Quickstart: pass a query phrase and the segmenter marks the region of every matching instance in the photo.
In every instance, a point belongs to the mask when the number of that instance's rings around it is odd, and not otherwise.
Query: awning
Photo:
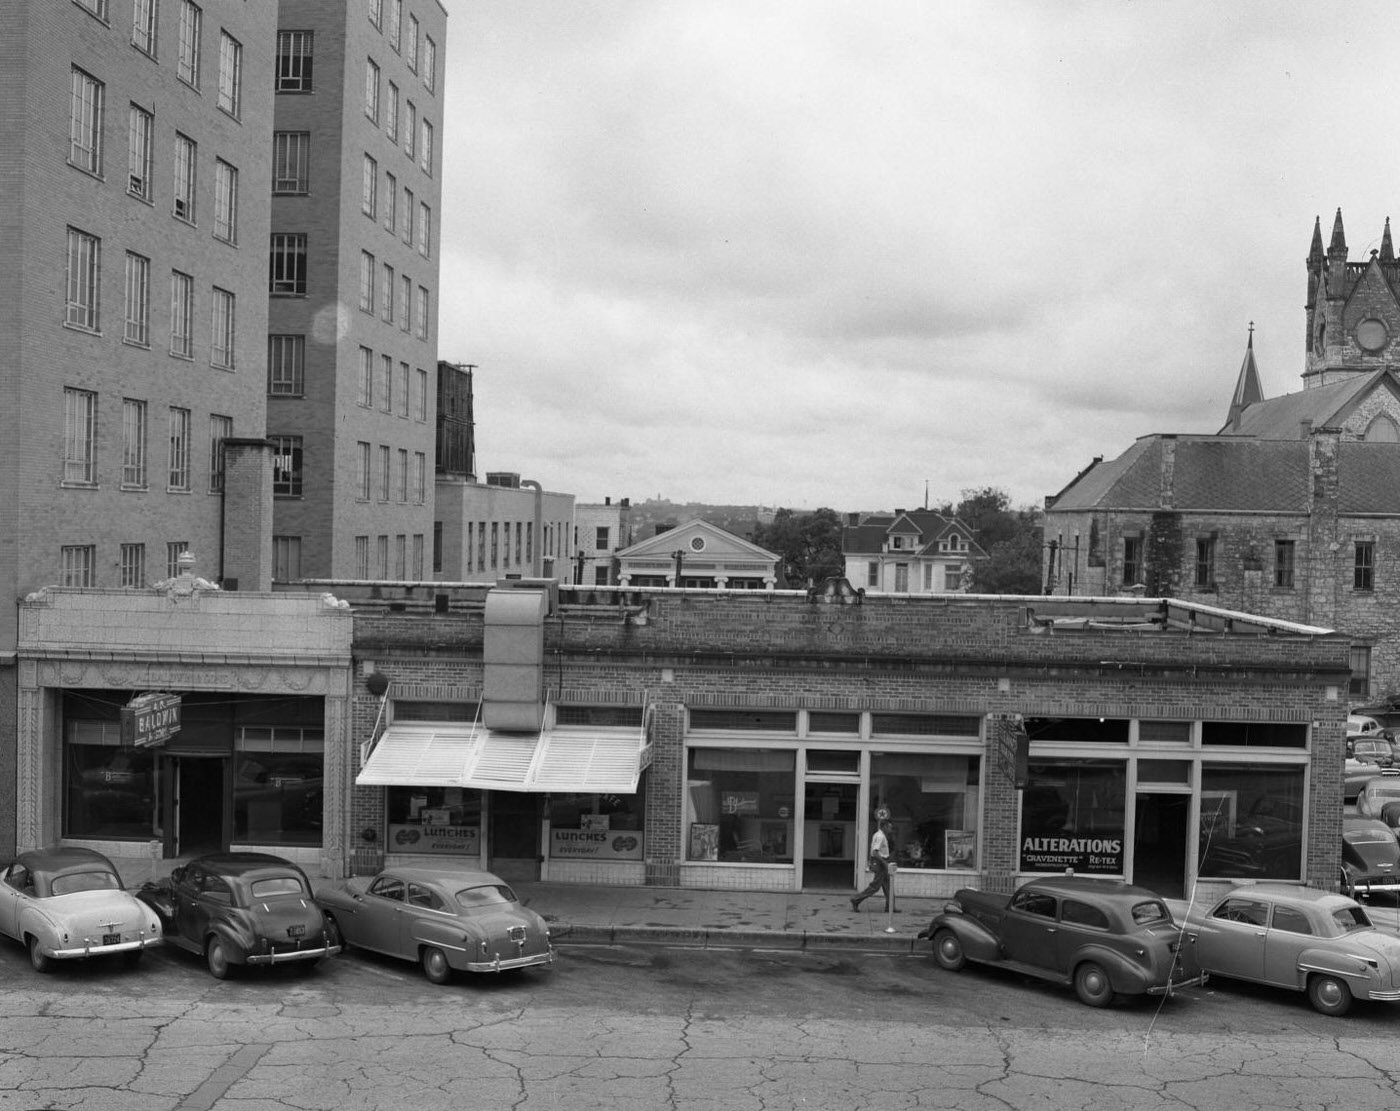
[[[564,793],[632,794],[636,792],[641,772],[650,762],[651,750],[641,730],[556,730],[541,737],[530,778],[531,790]]]
[[[356,779],[356,784],[362,786],[459,786],[475,756],[476,739],[470,726],[418,723],[390,726],[375,745]]]

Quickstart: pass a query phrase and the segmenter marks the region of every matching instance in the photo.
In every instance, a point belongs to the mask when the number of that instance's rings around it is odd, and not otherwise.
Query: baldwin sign
[[[135,697],[120,711],[122,742],[140,747],[151,747],[160,745],[180,731],[182,696],[177,694],[152,692]]]

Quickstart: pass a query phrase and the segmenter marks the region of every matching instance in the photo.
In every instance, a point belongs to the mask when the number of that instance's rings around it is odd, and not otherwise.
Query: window
[[[1131,536],[1123,538],[1123,563],[1122,582],[1126,585],[1133,585],[1142,582],[1143,569],[1142,562],[1143,542],[1141,537]]]
[[[220,69],[218,107],[225,112],[236,119],[241,115],[242,48],[241,43],[226,32],[221,30],[220,51]]]
[[[1060,760],[1033,761],[1029,768],[1029,786],[1021,792],[1020,872],[1062,872],[1071,867],[1077,875],[1119,875],[1123,872],[1124,803],[1126,795],[1126,763],[1121,760]],[[1065,830],[1093,831],[1091,836],[1066,838]]]
[[[415,330],[417,337],[427,341],[429,332],[429,292],[424,286],[418,286],[418,295],[415,302]]]
[[[909,589],[909,564],[901,562],[895,564],[895,571],[894,590],[897,592],[907,592]]]
[[[394,318],[395,274],[394,268],[389,263],[384,263],[382,267],[381,283],[379,292],[380,304],[380,316],[385,322],[392,323]]]
[[[878,588],[879,582],[879,565],[877,561],[869,561],[867,564],[867,586],[874,588]]]
[[[147,406],[145,401],[127,398],[123,402],[123,466],[121,484],[125,489],[147,489]]]
[[[442,573],[442,521],[435,521],[433,529],[433,573]],[[471,568],[472,554],[472,527],[471,522],[467,522],[465,532],[466,545],[463,569],[468,572]]]
[[[389,539],[387,535],[379,535],[376,540],[377,556],[377,577],[381,579],[387,579],[389,568]]]
[[[1215,569],[1216,539],[1212,537],[1198,537],[1196,541],[1195,586],[1199,588],[1210,589],[1215,587]]]
[[[65,414],[65,435],[63,483],[93,485],[97,481],[96,450],[97,394],[90,391],[64,388]]]
[[[416,580],[422,580],[424,572],[424,534],[414,534],[412,538],[412,577]]]
[[[1351,674],[1349,682],[1348,693],[1350,698],[1365,698],[1370,696],[1370,676],[1372,651],[1369,646],[1353,645],[1350,649],[1350,668]]]
[[[366,580],[370,577],[369,556],[369,535],[361,535],[354,538],[356,577],[361,580]]]
[[[962,590],[964,569],[960,564],[947,564],[944,570],[944,591],[949,592],[957,592]]]
[[[1240,763],[1204,763],[1201,769],[1200,830],[1198,849],[1198,872],[1201,877],[1296,881],[1302,878],[1302,839],[1305,804],[1301,767],[1271,767],[1254,762]]]
[[[434,139],[434,129],[432,123],[425,118],[421,123],[421,138],[419,156],[420,167],[427,176],[431,177],[433,172]]]
[[[375,313],[375,258],[369,251],[362,251],[360,263],[359,286],[359,307],[362,312]]]
[[[150,340],[149,329],[150,305],[150,260],[132,252],[126,254],[124,342],[148,348]]]
[[[61,546],[61,586],[86,588],[95,586],[95,547],[91,545]]]
[[[425,203],[420,202],[418,226],[418,251],[425,258],[431,258],[432,214],[430,207]]]
[[[172,578],[181,573],[180,558],[188,549],[188,540],[166,542],[167,554],[167,563],[166,578]]]
[[[231,370],[235,368],[235,295],[229,291],[214,287],[212,293],[211,336],[211,365],[218,368]]]
[[[405,100],[405,114],[403,132],[403,150],[411,162],[416,158],[417,116],[416,108],[412,100]]]
[[[95,78],[74,66],[72,72],[69,163],[89,173],[100,175],[102,171],[102,142],[104,118],[105,86]]]
[[[365,87],[365,115],[377,125],[380,119],[380,68],[372,59],[367,59],[366,64]]]
[[[305,336],[298,334],[275,334],[269,336],[268,365],[268,393],[272,396],[302,396],[304,391]]]
[[[405,244],[412,246],[414,239],[415,200],[413,191],[408,188],[404,188],[404,206],[402,240]]]
[[[422,452],[415,452],[414,459],[414,503],[420,505],[425,504],[426,492],[426,454]],[[417,573],[421,576],[421,568]]]
[[[152,144],[154,121],[153,114],[132,103],[129,113],[129,175],[127,189],[130,194],[146,201],[152,200],[151,184],[153,151]]]
[[[209,478],[209,493],[222,493],[225,486],[225,461],[224,444],[233,434],[233,421],[231,417],[211,413],[209,420],[210,435]]]
[[[595,528],[595,550],[600,551],[608,551],[610,535],[610,529],[604,526],[600,526]]]
[[[106,22],[108,19],[108,0],[77,0],[80,6],[84,8],[100,19]]]
[[[100,296],[101,240],[97,237],[70,227],[67,231],[66,324],[96,333],[100,328]]]
[[[190,487],[190,470],[191,460],[190,437],[190,410],[178,407],[170,407],[169,415],[168,489],[174,491],[188,491]]]
[[[357,495],[359,500],[368,501],[370,497],[371,481],[371,445],[366,442],[357,442],[358,466]]]
[[[391,173],[386,173],[386,180],[384,214],[384,227],[392,234],[397,232],[397,178]]]
[[[270,254],[270,292],[274,295],[305,295],[307,288],[306,281],[307,259],[307,236],[303,233],[273,233],[271,237]]]
[[[322,845],[323,785],[325,776],[324,731],[320,719],[302,709],[311,699],[291,699],[294,724],[235,726],[233,734],[236,773],[233,786],[232,837],[237,844],[294,845],[313,847]],[[300,537],[282,535],[274,540],[274,574],[294,580],[300,573]],[[254,898],[281,893],[297,895],[309,894],[300,879],[256,880],[250,888]]]
[[[310,136],[308,132],[296,132],[283,131],[274,133],[274,147],[272,193],[277,194],[306,194],[309,190],[309,148]]]
[[[285,435],[273,435],[268,437],[273,446],[273,492],[275,496],[301,497],[303,491],[303,441],[301,436]]]
[[[387,30],[387,35],[390,45],[396,52],[400,50],[400,45],[402,25],[402,0],[389,0],[389,22]]]
[[[1281,589],[1293,589],[1294,582],[1295,540],[1275,540],[1274,587]]]
[[[145,545],[137,543],[121,543],[120,548],[120,586],[124,588],[140,588],[146,586],[145,563]]]
[[[397,499],[399,503],[407,503],[409,486],[409,450],[400,448],[397,452],[398,477],[397,490]]]
[[[369,21],[376,29],[380,29],[382,20],[382,10],[383,0],[368,0],[368,9]]]
[[[377,161],[366,153],[364,157],[362,188],[362,212],[372,219],[377,219],[378,173]]]
[[[389,501],[391,481],[391,448],[387,445],[380,445],[378,450],[379,458],[379,480],[378,501],[385,502]]]
[[[411,324],[411,313],[412,285],[411,278],[406,274],[400,276],[400,302],[399,317],[401,329],[406,332],[410,330]]]
[[[133,21],[132,44],[144,53],[154,58],[157,53],[157,0],[133,0]]]
[[[170,351],[172,355],[185,358],[193,358],[193,280],[189,275],[172,270],[171,289],[171,338]]]
[[[290,92],[308,92],[312,91],[313,53],[313,33],[309,31],[279,31],[277,37],[275,91],[279,93]]]
[[[795,790],[795,753],[789,750],[753,749],[692,748],[687,754],[686,824],[686,859],[695,861],[756,860],[791,864],[794,841],[790,803]]]
[[[408,18],[406,52],[405,56],[408,67],[411,72],[417,73],[419,62],[418,58],[419,48],[418,38],[419,30],[419,21],[411,13]]]
[[[272,577],[278,581],[291,581],[301,578],[301,536],[273,535],[273,562]]]
[[[406,577],[406,534],[397,534],[395,538],[394,547],[395,551],[394,578],[401,581]]]
[[[368,408],[372,406],[373,392],[373,352],[369,348],[362,346],[359,348],[360,368],[357,402],[361,407]]]
[[[202,10],[190,0],[183,0],[182,4],[179,31],[179,51],[177,65],[177,76],[187,84],[197,89],[199,85],[200,75],[200,51],[202,27]]]
[[[895,833],[891,840],[893,858],[901,868],[974,869],[976,864],[980,759],[973,755],[890,753],[874,753],[871,759],[871,808],[885,807],[894,815]]]
[[[196,197],[197,145],[193,140],[177,132],[175,138],[173,201],[173,215],[177,218],[192,224],[196,221],[195,201]]]
[[[1355,541],[1353,589],[1359,591],[1372,591],[1374,587],[1374,540]]]
[[[436,44],[430,36],[425,36],[422,63],[422,78],[424,86],[430,93],[435,91],[436,79],[435,73],[436,69]]]
[[[407,418],[409,410],[409,374],[410,368],[408,362],[400,362],[399,367],[398,380],[396,392],[397,398],[397,412],[400,417]]]
[[[238,194],[238,170],[230,164],[220,159],[215,160],[215,206],[213,235],[217,238],[230,244],[236,244],[237,238]]]
[[[399,127],[400,93],[397,84],[390,81],[387,86],[386,118],[385,122],[386,134],[391,143],[397,144],[399,140]]]
[[[428,390],[428,376],[426,371],[420,368],[415,371],[417,382],[417,394],[416,417],[417,421],[426,421],[428,416],[427,408]]]
[[[380,373],[379,406],[382,412],[388,413],[392,411],[393,405],[392,397],[393,393],[393,363],[392,356],[388,354],[382,354],[380,358],[381,369]]]

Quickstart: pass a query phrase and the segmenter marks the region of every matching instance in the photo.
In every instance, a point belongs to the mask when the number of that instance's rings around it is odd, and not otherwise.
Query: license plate
[[[297,938],[304,936],[305,932],[305,925],[294,925],[289,927],[288,928],[287,933],[288,937]]]
[[[110,945],[119,944],[122,940],[120,934],[104,934],[102,938],[102,945]]]

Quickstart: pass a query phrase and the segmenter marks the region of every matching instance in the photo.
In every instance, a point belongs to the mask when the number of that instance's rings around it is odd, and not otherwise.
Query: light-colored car
[[[1197,954],[1203,968],[1213,976],[1238,979],[1305,992],[1313,1008],[1327,1015],[1344,1015],[1354,999],[1400,1002],[1400,935],[1374,926],[1365,908],[1342,894],[1284,884],[1255,884],[1237,887],[1213,903],[1188,910],[1187,925],[1197,936]]]
[[[105,855],[86,848],[56,846],[21,854],[6,866],[0,879],[0,932],[26,945],[33,968],[40,973],[50,971],[54,960],[120,955],[127,965],[136,965],[147,948],[161,944],[163,931],[156,915],[126,890],[115,867]]]
[[[489,872],[417,867],[388,868],[372,878],[358,877],[318,890],[318,899],[337,927],[344,944],[418,962],[431,982],[441,984],[451,979],[453,971],[493,972],[552,964],[554,953],[548,927],[540,915],[521,904],[507,883]]]
[[[1383,727],[1379,720],[1371,716],[1353,714],[1348,716],[1346,733],[1348,737],[1364,736],[1380,732]]]
[[[1396,764],[1394,747],[1388,732],[1364,737],[1347,738],[1347,753],[1344,764],[1344,801],[1354,801],[1369,778],[1389,772]]]
[[[1393,771],[1389,774],[1372,775],[1366,782],[1358,794],[1356,801],[1356,811],[1358,815],[1370,818],[1379,818],[1382,807],[1388,802],[1400,800],[1400,773]]]

